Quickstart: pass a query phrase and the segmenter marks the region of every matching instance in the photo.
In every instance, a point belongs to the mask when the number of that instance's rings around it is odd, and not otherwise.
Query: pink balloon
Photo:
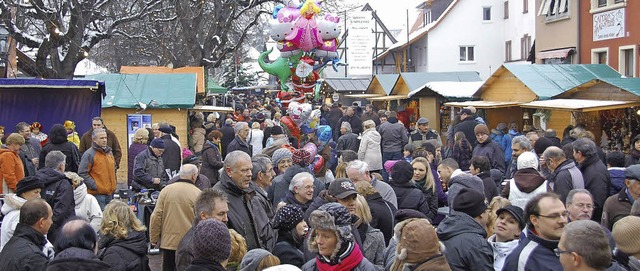
[[[313,158],[316,156],[317,152],[317,146],[313,143],[309,142],[302,148],[308,151],[311,155],[310,154],[310,159],[309,163],[313,162]]]
[[[299,17],[296,22],[294,26],[294,30],[290,34],[286,36],[286,40],[290,41],[299,48],[306,52],[309,52],[319,46],[323,44],[323,41],[318,30],[318,26],[314,16],[309,19],[303,17]]]

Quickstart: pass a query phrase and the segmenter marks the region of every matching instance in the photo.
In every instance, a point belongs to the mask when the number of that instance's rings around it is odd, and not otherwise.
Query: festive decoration
[[[315,143],[310,142],[306,144],[304,144],[306,145],[302,148],[308,151],[311,154],[310,157],[309,163],[313,162],[313,158],[316,157],[317,151],[318,153],[318,149]]]
[[[280,81],[281,88],[284,90],[290,89],[286,85],[286,81],[291,77],[292,73],[291,66],[293,66],[293,63],[297,63],[302,56],[302,52],[301,52],[290,57],[286,58],[281,57],[272,63],[266,63],[264,60],[267,55],[271,53],[273,49],[268,50],[268,51],[261,53],[258,59],[259,66],[266,72],[277,77]]]
[[[323,157],[319,155],[315,155],[313,160],[309,166],[309,169],[315,174],[317,174],[322,168],[325,162]]]
[[[332,130],[330,126],[326,125],[319,125],[316,131],[316,134],[318,142],[318,152],[322,151],[332,138]]]
[[[289,116],[285,116],[281,118],[281,124],[283,124],[282,128],[285,130],[285,133],[298,139],[300,138],[300,130],[299,128]]]

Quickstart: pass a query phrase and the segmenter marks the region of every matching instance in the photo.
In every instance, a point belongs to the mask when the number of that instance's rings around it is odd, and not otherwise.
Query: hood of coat
[[[445,241],[453,238],[459,235],[468,233],[477,234],[483,237],[481,238],[486,238],[486,231],[483,226],[478,223],[475,219],[468,215],[464,213],[457,211],[451,211],[451,214],[442,221],[439,225],[437,229],[437,234],[441,241]]]
[[[44,183],[45,187],[51,184],[59,181],[64,180],[71,182],[64,174],[57,171],[51,168],[44,168],[37,171],[36,176]]]
[[[53,125],[49,132],[48,139],[49,137],[49,141],[53,144],[60,144],[68,141],[67,138],[67,134],[66,130],[63,125],[58,124],[54,125]]]
[[[458,184],[464,187],[470,188],[475,190],[478,191],[484,191],[484,187],[482,179],[481,179],[477,176],[476,176],[463,172],[454,176],[452,173],[452,176],[450,180],[447,185],[450,187],[455,184]]]
[[[488,241],[492,247],[493,251],[494,251],[494,255],[498,255],[496,253],[502,254],[504,255],[508,254],[512,251],[517,247],[519,243],[519,239],[515,239],[507,242],[499,242],[495,241],[496,235],[492,235],[492,236],[488,238]]]
[[[270,255],[272,254],[268,251],[263,249],[253,249],[249,251],[248,251],[242,259],[240,266],[240,271],[250,271],[257,270],[261,262],[266,256]]]
[[[136,231],[129,229],[128,235],[126,239],[116,239],[111,236],[103,236],[99,241],[98,247],[101,249],[107,247],[118,246],[126,249],[140,256],[146,255],[147,251],[147,245],[145,233],[146,232]]]
[[[527,168],[516,171],[513,177],[517,187],[520,191],[525,193],[529,193],[533,191],[545,182],[545,178],[540,175],[538,171],[532,168]]]
[[[83,183],[81,183],[81,185],[77,187],[74,191],[75,206],[78,207],[80,206],[81,202],[83,202],[83,201],[87,194],[87,188],[85,184]]]
[[[4,203],[2,206],[1,211],[3,215],[6,215],[12,211],[17,210],[19,210],[26,201],[26,199],[20,197],[15,194],[11,193],[6,195],[5,194]]]

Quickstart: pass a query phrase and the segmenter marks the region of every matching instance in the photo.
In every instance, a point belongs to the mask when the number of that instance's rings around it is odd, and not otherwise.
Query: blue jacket
[[[624,180],[625,180],[624,171],[625,168],[611,167],[612,168],[608,168],[609,174],[610,175],[611,183],[609,191],[609,196],[615,195],[616,194],[625,187]]]
[[[558,245],[559,241],[546,240],[536,235],[527,227],[525,236],[521,238],[519,245],[515,248],[507,258],[503,267],[502,271],[516,271],[520,270],[531,271],[547,271],[564,270],[558,258],[553,251]],[[522,261],[524,267],[519,266]]]

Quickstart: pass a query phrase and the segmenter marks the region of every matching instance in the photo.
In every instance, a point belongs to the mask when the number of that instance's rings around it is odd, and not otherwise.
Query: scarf
[[[323,271],[349,271],[353,269],[360,264],[364,257],[362,253],[358,244],[354,242],[351,248],[351,252],[347,251],[346,256],[341,256],[338,264],[332,265],[320,259],[321,256],[316,257],[316,265],[318,270]]]

